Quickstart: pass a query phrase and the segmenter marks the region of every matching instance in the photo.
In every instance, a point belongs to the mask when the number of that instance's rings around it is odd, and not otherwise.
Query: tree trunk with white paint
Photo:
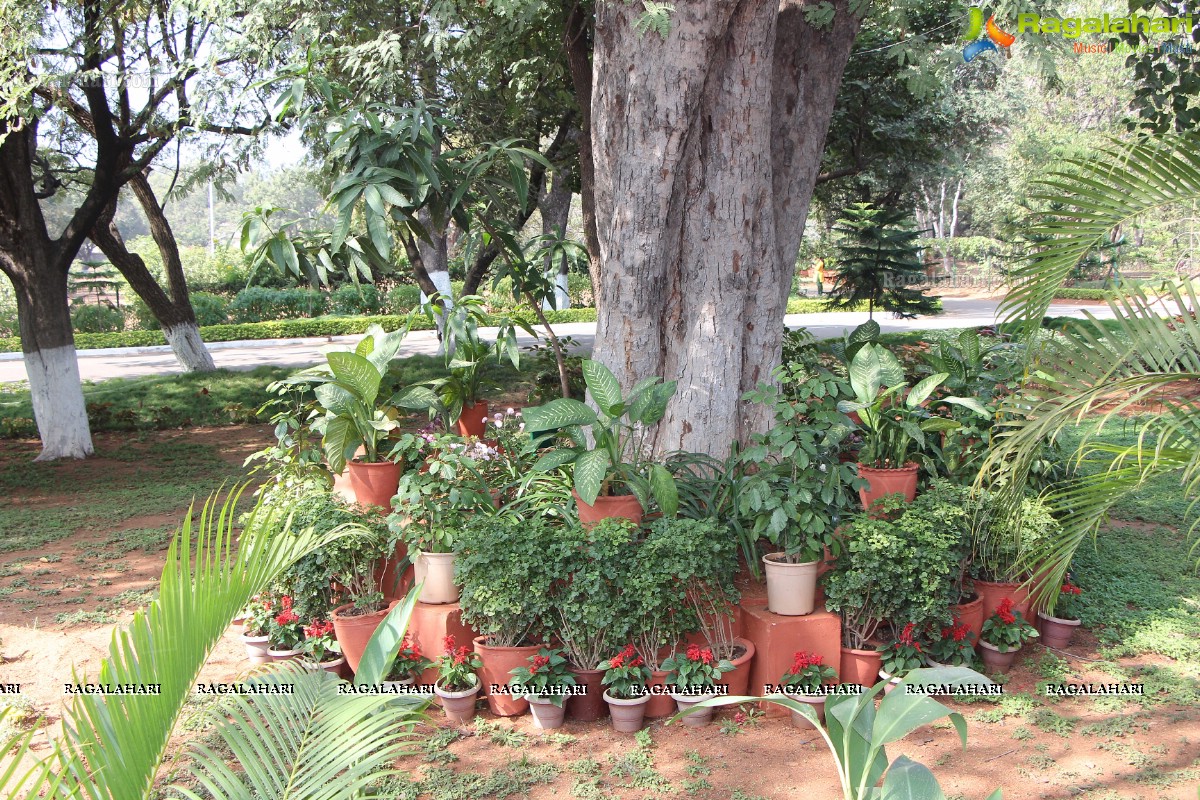
[[[860,22],[840,0],[832,27],[818,30],[807,23],[800,4],[753,0],[738,4],[695,1],[677,3],[666,39],[634,30],[641,7],[622,3],[597,3],[591,123],[595,171],[595,203],[602,275],[596,358],[611,368],[626,390],[643,377],[660,376],[680,383],[652,444],[657,454],[682,449],[726,456],[733,441],[743,441],[770,423],[770,411],[741,402],[742,394],[769,379],[780,360],[784,310],[840,78]]]

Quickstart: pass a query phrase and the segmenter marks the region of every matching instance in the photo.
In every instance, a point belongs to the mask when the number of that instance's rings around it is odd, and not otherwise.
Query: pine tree
[[[846,308],[867,301],[871,318],[876,308],[891,311],[901,318],[912,318],[918,315],[936,313],[937,307],[934,299],[924,295],[925,271],[917,241],[921,233],[916,230],[910,215],[897,209],[877,208],[865,202],[849,207],[834,229],[841,237],[836,265],[837,276],[829,293],[833,307]]]

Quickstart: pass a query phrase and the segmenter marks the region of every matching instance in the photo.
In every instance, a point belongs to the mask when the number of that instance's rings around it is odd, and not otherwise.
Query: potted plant
[[[387,601],[380,589],[375,573],[374,564],[377,553],[368,551],[349,555],[335,578],[342,588],[341,598],[345,601],[330,612],[336,636],[350,669],[357,671],[361,657],[372,635],[382,622],[388,612],[398,601]]]
[[[1072,584],[1068,575],[1068,580],[1064,582],[1047,610],[1038,612],[1039,626],[1043,644],[1048,647],[1063,649],[1069,646],[1072,637],[1080,625],[1080,597],[1083,591],[1077,586]]]
[[[920,645],[916,638],[916,625],[909,621],[895,640],[881,652],[882,661],[879,677],[886,681],[885,693],[892,691],[909,672],[924,666],[925,658]]]
[[[494,516],[477,515],[467,520],[459,535],[456,575],[461,587],[460,601],[463,620],[481,635],[473,642],[482,662],[481,676],[491,712],[501,716],[520,715],[528,709],[525,698],[492,688],[506,686],[513,669],[522,665],[541,648],[552,612],[553,578],[546,566],[549,554],[554,551],[559,529],[544,518],[525,519],[498,511]]]
[[[597,361],[583,360],[583,371],[588,393],[598,411],[577,400],[562,397],[538,407],[524,409],[523,416],[526,428],[540,445],[551,445],[563,439],[568,441],[544,454],[533,467],[537,471],[549,471],[571,464],[574,487],[573,491],[582,524],[592,524],[607,516],[622,516],[639,523],[652,498],[665,515],[673,517],[678,507],[678,495],[673,476],[663,465],[649,461],[645,455],[649,430],[662,419],[677,384],[652,378],[641,381],[623,398],[617,378]],[[589,437],[583,434],[582,428],[589,428]]]
[[[389,686],[412,685],[426,670],[435,664],[423,656],[418,645],[411,639],[410,635],[406,633],[384,679],[384,684]]]
[[[975,651],[971,641],[971,629],[969,624],[956,618],[951,625],[941,628],[938,636],[934,637],[926,645],[926,663],[932,667],[969,667],[974,663]]]
[[[437,660],[438,678],[434,688],[436,695],[440,698],[443,709],[448,719],[460,725],[469,723],[475,716],[476,699],[481,687],[477,672],[482,665],[479,655],[473,652],[468,645],[457,646],[453,636],[447,636],[444,641],[444,654]]]
[[[645,704],[651,699],[646,684],[651,672],[631,643],[619,653],[601,664],[604,671],[602,682],[607,688],[602,696],[608,705],[614,731],[629,733],[640,730],[644,720]]]
[[[982,598],[982,615],[986,618],[994,615],[1003,599],[1008,597],[1027,620],[1032,618],[1031,586],[1036,583],[1042,557],[1059,537],[1061,527],[1045,503],[1036,497],[1024,497],[1015,507],[1002,501],[995,493],[980,491],[976,504],[971,506],[970,521],[972,533],[971,577],[975,593]]]
[[[337,674],[345,661],[340,651],[340,647],[334,637],[334,629],[331,621],[314,619],[311,624],[303,627],[304,638],[301,647],[307,665],[312,669],[320,669]]]
[[[282,383],[313,387],[321,415],[313,424],[313,430],[321,434],[323,450],[331,471],[336,475],[348,468],[355,497],[361,505],[388,508],[397,486],[402,467],[384,450],[391,434],[398,426],[396,404],[381,401],[381,392],[388,374],[388,366],[398,351],[405,331],[388,332],[373,324],[352,352],[334,351],[326,354],[327,364],[306,370],[288,378]]]
[[[811,707],[819,721],[823,722],[826,696],[822,687],[836,681],[837,675],[835,668],[823,664],[823,658],[820,654],[798,651],[794,653],[792,666],[782,676],[781,685],[789,695],[794,695],[794,699],[804,703]],[[804,729],[812,729],[817,726],[806,716],[798,712],[792,711],[791,720],[794,727]]]
[[[688,588],[687,597],[698,624],[698,642],[710,648],[718,660],[729,661],[734,668],[722,676],[718,684],[726,687],[730,695],[745,695],[749,692],[750,664],[756,652],[755,644],[748,639],[734,635],[734,621],[740,596],[733,579],[737,568],[736,547],[731,539],[716,525],[709,523],[715,534],[710,540],[709,575],[695,575]]]
[[[1006,597],[1001,602],[995,614],[985,620],[979,644],[984,665],[994,672],[1006,673],[1010,668],[1017,654],[1021,649],[1024,643],[1038,637],[1038,633],[1016,608],[1012,599]]]
[[[862,421],[863,440],[857,472],[869,485],[859,490],[863,509],[871,509],[877,499],[898,492],[910,503],[915,497],[919,464],[911,460],[925,444],[925,433],[955,430],[959,424],[955,419],[932,415],[924,406],[931,395],[950,375],[942,372],[929,375],[910,388],[906,382],[904,369],[895,355],[879,344],[867,344],[856,352],[848,368],[854,399],[839,401],[838,408],[845,413],[856,412]],[[982,416],[987,416],[987,412],[976,399],[949,396],[938,401],[967,408]]]
[[[837,519],[849,509],[847,489],[857,481],[853,467],[838,460],[839,449],[851,430],[850,420],[838,410],[838,398],[849,394],[846,383],[824,369],[810,375],[797,374],[796,369],[781,368],[776,374],[782,388],[764,384],[745,398],[773,409],[775,420],[769,432],[754,435],[750,446],[739,453],[735,506],[748,563],[758,567],[753,542],[765,538],[777,551],[762,556],[766,574],[769,611],[783,615],[808,615],[814,611],[818,569],[828,550],[835,557],[841,545],[834,533]]]
[[[692,644],[682,653],[673,654],[663,662],[663,667],[670,675],[669,684],[673,690],[670,695],[676,702],[679,712],[687,712],[702,701],[718,695],[716,685],[723,674],[732,670],[734,666],[727,660],[718,660],[710,648]],[[705,726],[711,722],[713,711],[711,707],[702,707],[691,713],[686,713],[682,718],[685,725],[695,727]]]
[[[527,664],[516,668],[511,672],[514,685],[521,688],[530,706],[536,727],[543,729],[556,729],[562,726],[565,714],[565,703],[569,690],[576,686],[576,681],[560,648],[543,648],[529,658]]]
[[[254,664],[262,664],[271,661],[268,651],[270,639],[268,632],[268,625],[271,618],[272,603],[269,597],[258,595],[251,599],[243,613],[243,633],[239,636],[245,647],[248,659]]]
[[[301,655],[304,638],[303,626],[298,615],[294,611],[292,597],[283,594],[279,599],[279,611],[268,620],[267,627],[270,644],[268,655],[272,661],[283,661],[296,659]]]

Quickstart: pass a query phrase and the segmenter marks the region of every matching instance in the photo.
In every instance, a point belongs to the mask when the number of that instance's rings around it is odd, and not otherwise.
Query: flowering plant
[[[386,680],[391,681],[402,681],[409,678],[414,679],[431,666],[433,662],[423,656],[418,645],[406,635],[388,672]]]
[[[882,652],[883,669],[893,677],[903,677],[910,671],[923,666],[924,660],[920,644],[916,640],[915,632],[916,624],[907,623],[895,641],[886,647]]]
[[[249,602],[244,610],[243,633],[247,637],[263,636],[268,634],[268,626],[272,613],[272,602],[270,598],[262,595],[256,595]]]
[[[300,650],[304,641],[304,630],[299,617],[293,610],[293,599],[287,595],[282,595],[279,600],[279,607],[278,612],[268,620],[268,634],[271,646],[281,650]]]
[[[970,639],[970,627],[956,618],[950,627],[945,627],[940,630],[940,635],[928,644],[926,653],[929,658],[939,663],[951,666],[968,666],[972,663],[974,656],[974,649]]]
[[[439,676],[438,682],[445,691],[467,691],[478,685],[478,678],[474,672],[482,667],[482,662],[478,654],[471,651],[469,646],[455,647],[455,638],[451,635],[444,638],[444,653],[437,661]]]
[[[662,662],[662,669],[673,674],[671,682],[678,690],[703,689],[711,687],[721,678],[722,674],[734,670],[733,664],[727,660],[717,660],[710,648],[703,648],[691,643],[683,654],[676,653]]]
[[[608,692],[612,697],[619,699],[634,699],[643,695],[645,683],[649,678],[651,673],[644,661],[636,652],[632,644],[629,644],[620,653],[600,665],[605,670],[602,680],[602,684],[609,687]]]
[[[400,481],[394,502],[395,512],[389,516],[389,528],[406,542],[410,550],[438,553],[454,552],[454,533],[462,528],[468,518],[477,511],[494,512],[493,502],[476,456],[495,451],[483,443],[467,446],[458,436],[425,434],[423,438],[429,445],[423,469],[404,473]]]
[[[1014,601],[1006,596],[1000,603],[995,614],[985,620],[982,628],[981,639],[994,647],[1002,653],[1020,649],[1025,642],[1038,637],[1038,633],[1030,623],[1024,619],[1020,611],[1014,609]]]
[[[314,664],[319,664],[329,661],[334,661],[341,655],[340,646],[334,637],[332,622],[314,619],[311,624],[303,627],[304,639],[300,647]]]
[[[1070,620],[1076,620],[1080,619],[1079,599],[1082,593],[1081,588],[1070,583],[1069,577],[1061,587],[1053,607],[1053,615],[1059,619]]]
[[[815,693],[819,687],[836,679],[837,675],[834,668],[823,664],[823,657],[815,653],[811,654],[805,651],[798,651],[794,653],[792,666],[782,675],[781,684],[790,687],[795,687],[809,694]]]
[[[556,706],[561,707],[566,699],[564,695],[549,691],[556,687],[576,686],[576,680],[569,668],[567,660],[559,648],[542,648],[528,659],[528,666],[519,666],[512,670],[511,674],[516,684],[524,688],[527,693],[536,697],[547,699]]]

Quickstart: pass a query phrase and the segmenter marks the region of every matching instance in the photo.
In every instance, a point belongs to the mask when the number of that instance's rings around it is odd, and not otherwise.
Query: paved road
[[[264,365],[304,367],[322,362],[324,350],[331,346],[347,349],[359,336],[210,343],[209,349],[218,367],[247,370]],[[168,346],[79,351],[80,373],[84,380],[97,381],[110,378],[177,373],[181,370]],[[943,298],[944,314],[912,320],[892,320],[887,314],[875,315],[883,331],[953,328],[989,325],[995,322],[996,300],[971,298]],[[806,327],[819,338],[839,337],[868,319],[864,313],[819,313],[786,316],[785,323],[791,328]],[[595,323],[571,323],[554,326],[556,333],[573,337],[582,349],[590,350],[594,340]],[[409,334],[400,355],[437,352],[436,335],[429,330]],[[27,378],[20,354],[0,354],[0,383],[23,381]],[[1082,316],[1084,306],[1098,317],[1112,316],[1106,305],[1056,304],[1050,308],[1050,316]],[[521,337],[526,344],[530,337]]]

